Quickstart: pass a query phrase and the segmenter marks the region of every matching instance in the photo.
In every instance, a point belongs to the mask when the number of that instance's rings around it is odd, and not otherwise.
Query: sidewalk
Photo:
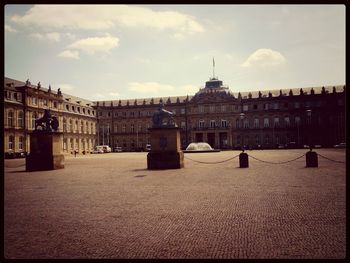
[[[305,157],[284,165],[272,165],[249,158],[249,168],[239,168],[238,158],[219,164],[203,164],[185,159],[185,168],[176,170],[147,171],[146,153],[109,153],[65,158],[65,169],[51,171],[25,173],[24,159],[16,160],[5,160],[5,197],[4,252],[6,258],[344,258],[346,249],[345,165],[319,158],[319,168],[305,168]],[[304,154],[306,150],[263,150],[247,151],[248,155],[268,161],[286,161]],[[185,158],[207,162],[218,162],[237,155],[240,151],[226,151],[217,153],[185,154]],[[345,149],[318,149],[315,151],[334,160],[345,161]]]

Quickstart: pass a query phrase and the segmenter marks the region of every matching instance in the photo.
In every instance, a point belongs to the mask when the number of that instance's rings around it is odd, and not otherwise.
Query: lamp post
[[[244,149],[244,145],[243,130],[243,120],[245,116],[245,115],[242,111],[239,116],[240,116],[241,124],[241,146],[242,150]]]

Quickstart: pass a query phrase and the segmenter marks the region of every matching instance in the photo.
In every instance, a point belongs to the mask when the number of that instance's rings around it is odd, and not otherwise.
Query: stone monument
[[[62,139],[63,135],[61,132],[57,132],[59,126],[59,122],[55,116],[51,116],[50,110],[45,110],[43,117],[35,120],[35,129],[30,135],[30,154],[26,158],[26,171],[36,171],[49,170],[60,169],[64,168],[64,156],[61,149],[62,143]]]
[[[178,169],[184,167],[184,154],[181,150],[180,143],[180,128],[176,124],[173,117],[173,113],[168,111],[164,109],[164,105],[161,103],[157,112],[154,113],[152,119],[153,124],[152,128],[149,128],[150,134],[151,150],[147,156],[147,168],[150,170],[173,169]]]

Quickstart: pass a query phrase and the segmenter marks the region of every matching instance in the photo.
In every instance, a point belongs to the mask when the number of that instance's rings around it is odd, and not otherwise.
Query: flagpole
[[[213,56],[213,79],[215,79],[215,61]]]

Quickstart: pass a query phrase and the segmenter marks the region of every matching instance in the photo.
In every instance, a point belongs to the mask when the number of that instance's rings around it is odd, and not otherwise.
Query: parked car
[[[92,152],[93,154],[97,154],[104,153],[104,151],[103,146],[95,146],[94,150]]]
[[[347,143],[344,142],[334,145],[334,148],[346,148],[346,144]]]
[[[147,152],[151,151],[151,145],[150,144],[146,144],[145,149],[145,151],[149,151]]]
[[[102,148],[105,153],[109,153],[112,152],[111,146],[110,148],[108,145],[101,145]]]
[[[285,148],[292,149],[296,149],[297,147],[297,143],[295,142],[288,142],[290,143],[286,143]]]
[[[118,146],[114,148],[114,152],[122,152],[122,147]]]
[[[283,144],[278,144],[277,147],[279,149],[284,149],[285,148]]]

